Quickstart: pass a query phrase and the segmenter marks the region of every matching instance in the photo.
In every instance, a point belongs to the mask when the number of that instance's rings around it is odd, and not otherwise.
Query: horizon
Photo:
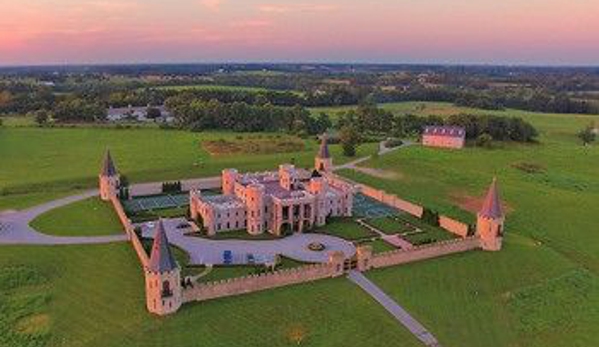
[[[513,0],[498,3],[491,0],[454,0],[450,9],[443,0],[431,0],[425,3],[409,0],[398,3],[392,0],[376,0],[367,4],[354,0],[290,1],[247,0],[240,2],[229,0],[179,0],[166,4],[157,0],[25,0],[16,4],[8,0],[0,0],[4,15],[0,23],[0,66],[183,64],[293,63],[300,64],[384,64],[530,66],[580,66],[591,67],[599,65],[599,47],[594,42],[599,35],[599,26],[593,17],[599,10],[599,4],[584,0],[555,0],[548,4],[541,0],[532,0],[525,3]]]

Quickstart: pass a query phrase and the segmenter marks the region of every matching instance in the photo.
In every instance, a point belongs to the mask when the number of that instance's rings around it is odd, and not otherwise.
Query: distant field
[[[261,135],[247,136],[238,135],[235,139],[225,140],[224,139],[203,141],[202,146],[207,152],[214,156],[240,154],[268,154],[281,153],[298,152],[303,150],[305,145],[304,141],[296,137],[280,135],[275,135],[263,136]]]
[[[175,90],[179,91],[184,90],[202,89],[209,90],[238,91],[251,91],[253,92],[266,91],[269,89],[257,87],[236,86],[220,85],[199,84],[197,85],[183,85],[163,86],[153,87],[154,89],[171,90]]]
[[[215,132],[195,133],[184,131],[168,131],[150,128],[133,129],[79,128],[0,128],[0,156],[3,165],[0,171],[0,209],[21,208],[85,188],[96,187],[98,173],[105,148],[110,148],[119,170],[133,182],[168,180],[217,175],[225,167],[235,167],[243,171],[274,169],[282,162],[294,162],[301,167],[311,167],[319,143],[314,140],[305,140],[304,150],[281,154],[246,154],[212,157],[201,146],[201,141],[222,139],[233,140],[240,134]],[[336,145],[331,148],[335,162],[340,163],[351,159],[342,156],[340,146]],[[360,146],[358,155],[364,155],[373,151],[377,144]],[[241,134],[246,137],[252,134]]]

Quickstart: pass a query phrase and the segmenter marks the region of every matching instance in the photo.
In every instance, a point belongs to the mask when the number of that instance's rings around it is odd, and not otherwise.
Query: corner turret
[[[108,201],[112,198],[111,197],[117,195],[120,184],[120,177],[114,163],[109,150],[107,150],[104,159],[99,176],[99,186],[101,200]]]
[[[180,269],[170,249],[168,241],[162,220],[159,220],[156,225],[153,244],[149,261],[145,268],[146,286],[146,305],[148,310],[153,313],[160,315],[165,315],[173,313],[177,311],[181,305],[181,284]]]
[[[494,178],[492,183],[489,188],[481,209],[477,215],[477,221],[476,232],[479,236],[481,240],[481,246],[483,250],[490,251],[497,251],[501,249],[502,245],[504,222],[504,215],[499,196],[496,179]]]
[[[332,162],[332,158],[329,151],[328,144],[328,137],[325,132],[321,137],[321,142],[318,153],[315,158],[315,170],[320,171],[328,172],[332,171],[333,164]]]

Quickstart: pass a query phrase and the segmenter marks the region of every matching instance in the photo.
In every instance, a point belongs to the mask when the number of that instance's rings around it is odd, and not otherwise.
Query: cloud
[[[203,6],[212,11],[219,11],[222,4],[223,4],[224,0],[200,0],[200,2]]]
[[[287,5],[275,4],[264,4],[259,6],[258,8],[261,12],[268,13],[282,14],[289,13],[294,13],[301,12],[305,13],[310,12],[329,12],[334,11],[338,9],[338,5],[324,4],[320,4],[300,3],[298,4],[291,4]]]
[[[231,26],[235,28],[264,28],[273,26],[273,24],[271,21],[259,19],[251,19],[249,20],[234,22]]]

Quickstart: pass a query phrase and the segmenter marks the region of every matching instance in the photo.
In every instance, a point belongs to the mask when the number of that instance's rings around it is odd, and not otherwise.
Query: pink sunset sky
[[[88,63],[197,62],[297,61],[328,62],[435,63],[479,63],[599,65],[599,0],[295,0],[0,0],[0,65]]]

